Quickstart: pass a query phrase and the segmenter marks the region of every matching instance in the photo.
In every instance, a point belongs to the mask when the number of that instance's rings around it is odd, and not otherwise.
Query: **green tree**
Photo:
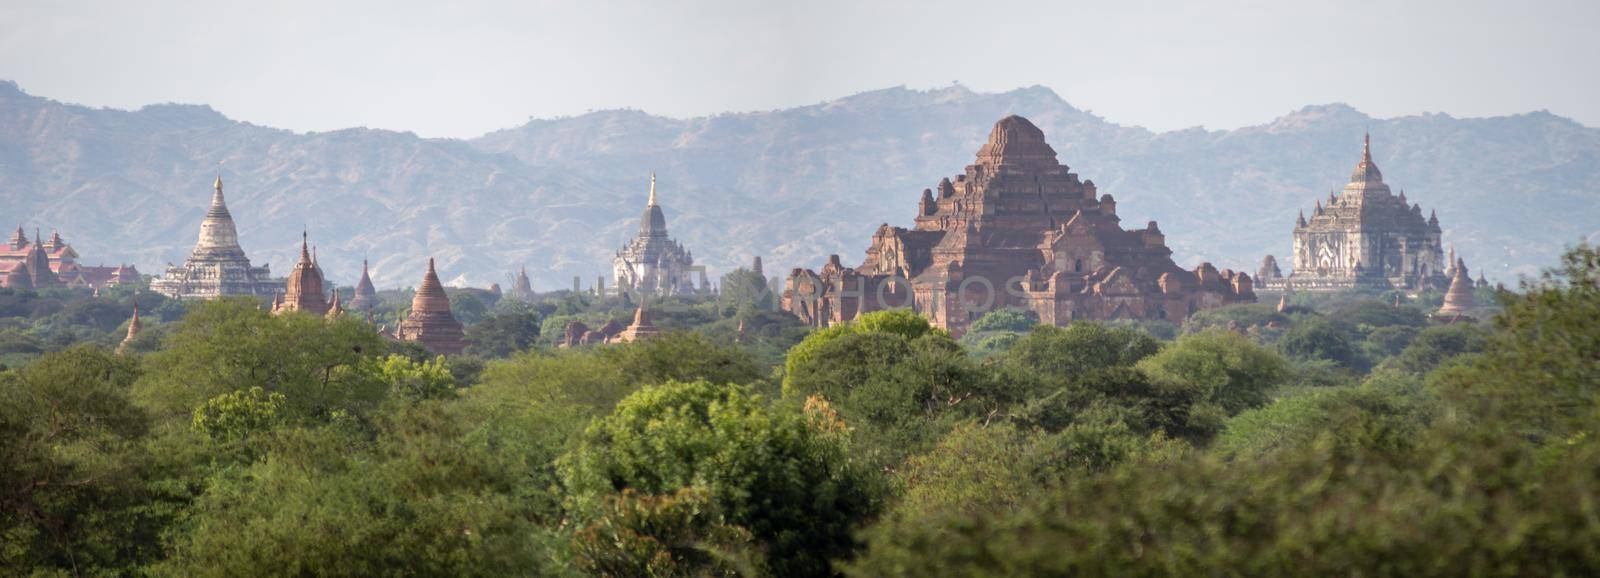
[[[467,291],[451,291],[448,296],[451,308],[451,312],[462,324],[470,326],[476,324],[484,319],[488,314],[489,308],[479,296]]]
[[[1130,366],[1142,359],[1156,353],[1160,348],[1160,342],[1141,332],[1129,329],[1111,328],[1093,322],[1075,322],[1066,327],[1038,326],[1012,346],[1003,357],[1002,362],[1014,370],[1033,374],[1050,383],[1069,382],[1082,376],[1108,368]]]
[[[1282,384],[1288,373],[1288,365],[1282,357],[1233,332],[1211,331],[1185,336],[1159,352],[1140,361],[1136,366],[1164,396],[1177,396],[1188,402],[1187,416],[1174,435],[1191,439],[1207,439],[1217,431],[1223,418],[1265,404],[1271,391]]]
[[[597,519],[606,500],[628,488],[645,495],[668,495],[686,487],[704,491],[730,524],[747,529],[766,552],[768,571],[779,576],[827,574],[831,559],[848,555],[854,548],[853,529],[877,510],[869,480],[850,461],[845,428],[827,415],[774,411],[742,387],[699,381],[647,387],[623,400],[611,414],[592,423],[561,468],[578,510],[589,520]]]
[[[909,524],[888,520],[867,531],[869,547],[847,569],[854,576],[1434,576],[1522,575],[1576,576],[1600,573],[1600,559],[1592,545],[1600,536],[1588,498],[1600,477],[1600,449],[1591,443],[1574,447],[1555,467],[1540,467],[1535,453],[1507,438],[1476,440],[1434,438],[1424,441],[1412,459],[1370,459],[1360,454],[1342,458],[1318,444],[1268,460],[1227,461],[1212,456],[1156,467],[1123,466],[1108,474],[1060,486],[1040,499],[1011,510],[950,511]]]
[[[1595,408],[1600,389],[1600,250],[1585,244],[1567,251],[1561,265],[1542,274],[1540,279],[1524,283],[1521,294],[1501,294],[1503,309],[1493,320],[1494,330],[1481,354],[1431,374],[1428,381],[1455,407],[1517,433],[1543,440],[1561,440],[1594,427],[1596,418]]]
[[[1381,370],[1395,370],[1418,376],[1425,375],[1449,360],[1463,355],[1482,352],[1488,343],[1488,333],[1473,324],[1459,323],[1428,328],[1420,332],[1396,355],[1379,366]]]
[[[214,473],[171,540],[171,557],[153,569],[155,574],[193,576],[268,576],[291,575],[346,576],[415,575],[487,576],[544,576],[558,571],[552,552],[566,543],[553,529],[559,520],[546,478],[530,476],[522,449],[541,442],[524,437],[521,429],[481,425],[458,414],[450,402],[428,401],[398,408],[380,418],[376,441],[335,427],[286,426],[271,432],[265,459]]]
[[[534,346],[540,337],[541,327],[537,314],[530,311],[513,311],[493,314],[468,327],[465,333],[469,342],[467,353],[487,358],[502,358]]]
[[[248,390],[242,390],[218,396],[208,400],[194,411],[192,428],[197,432],[217,442],[232,442],[243,441],[271,430],[282,421],[281,410],[285,403],[283,393],[266,393],[261,387],[253,387]]]
[[[1228,419],[1214,445],[1222,456],[1257,459],[1276,451],[1299,450],[1320,442],[1328,450],[1343,455],[1369,450],[1376,456],[1405,456],[1423,435],[1438,413],[1438,402],[1413,380],[1395,379],[1377,379],[1361,386],[1312,389],[1298,395],[1280,399],[1269,405],[1244,412]]]
[[[576,532],[573,542],[575,565],[589,575],[610,577],[655,576],[663,577],[734,576],[751,573],[759,556],[752,546],[753,538],[747,530],[726,524],[705,491],[683,487],[673,494],[660,496],[642,495],[628,489],[606,499],[602,512],[595,521]]]
[[[619,400],[643,386],[675,380],[682,381],[706,380],[716,383],[758,383],[764,376],[761,366],[747,351],[728,343],[719,343],[697,333],[669,332],[653,338],[622,345],[579,349],[525,352],[506,360],[491,361],[486,368],[475,395],[497,399],[499,403],[558,402],[586,408],[599,413],[609,412]]]
[[[1277,342],[1278,350],[1292,359],[1309,361],[1322,360],[1333,361],[1343,367],[1355,370],[1365,369],[1366,363],[1353,343],[1348,328],[1342,324],[1321,318],[1308,318],[1302,320],[1287,331]]]
[[[195,407],[216,396],[254,387],[285,395],[284,416],[290,420],[323,419],[338,411],[358,415],[371,411],[385,396],[389,385],[364,370],[364,360],[386,356],[389,348],[371,325],[348,316],[330,320],[315,316],[296,314],[272,316],[250,300],[227,299],[197,304],[186,317],[175,323],[161,350],[144,357],[149,369],[134,387],[135,396],[154,410],[159,418],[186,421]]]
[[[1025,311],[1007,308],[999,308],[987,313],[975,321],[967,329],[972,332],[997,331],[1026,332],[1038,324],[1037,314],[1031,311]]]
[[[0,374],[0,474],[0,567],[15,575],[110,575],[131,573],[136,566],[161,556],[159,532],[164,520],[154,494],[140,482],[152,462],[143,445],[150,431],[150,418],[130,401],[127,388],[140,375],[137,362],[96,347],[80,346],[43,356],[22,369]]]
[[[724,275],[719,286],[718,307],[727,312],[736,312],[747,309],[770,310],[774,305],[774,296],[768,285],[768,280],[751,269],[741,267]]]

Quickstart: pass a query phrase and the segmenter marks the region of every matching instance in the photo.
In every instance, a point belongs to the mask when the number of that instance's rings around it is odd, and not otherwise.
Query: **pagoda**
[[[514,299],[523,300],[528,300],[532,298],[534,293],[532,288],[530,279],[526,272],[526,267],[523,265],[514,277],[511,290],[509,296]]]
[[[637,236],[615,254],[613,265],[616,291],[662,296],[695,294],[707,291],[702,271],[702,286],[697,289],[694,284],[694,267],[692,254],[675,241],[669,238],[664,213],[657,200],[655,176],[652,172],[647,206],[641,218]]]
[[[274,314],[282,314],[297,311],[315,315],[326,315],[330,309],[324,289],[324,280],[322,272],[312,258],[308,250],[308,241],[304,232],[299,260],[287,279],[286,290],[281,299],[276,301],[272,310]]]
[[[652,324],[650,316],[645,305],[641,304],[636,310],[632,323],[607,341],[611,343],[627,343],[650,338],[660,334],[660,330]]]
[[[349,310],[365,312],[371,311],[379,305],[381,301],[370,278],[368,268],[368,262],[364,258],[361,277],[354,289],[354,295],[349,304]]]
[[[1442,306],[1436,314],[1442,317],[1457,316],[1463,316],[1476,307],[1475,285],[1463,260],[1459,259],[1454,263],[1452,280],[1445,295]]]
[[[917,205],[914,228],[880,225],[860,265],[848,267],[834,254],[820,270],[794,269],[789,274],[782,295],[783,308],[819,328],[846,322],[866,312],[908,306],[936,325],[959,336],[971,322],[991,310],[1006,308],[1032,310],[1044,324],[1064,325],[1074,320],[1161,319],[1180,321],[1198,309],[1256,300],[1248,274],[1217,269],[1207,262],[1190,271],[1176,265],[1161,230],[1153,220],[1141,229],[1122,229],[1114,198],[1060,163],[1041,130],[1024,117],[1012,115],[998,121],[966,172],[940,181],[936,189],[924,189]]]
[[[214,184],[214,192],[210,206],[202,222],[196,246],[184,264],[169,266],[162,277],[151,280],[150,289],[174,299],[209,299],[237,295],[274,296],[282,292],[285,280],[271,278],[268,266],[253,267],[239,244],[235,224],[225,204],[222,179],[219,174]]]
[[[447,355],[461,353],[467,345],[462,326],[452,315],[449,300],[435,270],[434,260],[430,257],[425,278],[413,297],[412,309],[406,319],[400,323],[394,335],[397,339],[421,343],[434,353]]]
[[[1318,199],[1308,220],[1302,212],[1294,227],[1290,275],[1257,277],[1261,289],[1283,290],[1333,291],[1359,287],[1416,291],[1429,287],[1442,287],[1451,280],[1441,243],[1441,229],[1436,214],[1424,217],[1420,204],[1409,203],[1403,190],[1395,196],[1372,157],[1368,134],[1364,139],[1362,156],[1348,182],[1338,194],[1329,193],[1326,206]]]
[[[128,328],[125,338],[120,343],[116,350],[117,353],[123,353],[132,344],[136,337],[142,329],[142,323],[140,319],[139,311],[137,302],[134,302],[132,315],[129,321]]]

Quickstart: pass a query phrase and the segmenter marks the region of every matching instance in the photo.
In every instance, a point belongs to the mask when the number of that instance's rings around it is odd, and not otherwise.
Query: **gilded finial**
[[[650,189],[649,193],[648,206],[657,206],[656,185],[656,176],[654,172],[652,172],[650,178]]]

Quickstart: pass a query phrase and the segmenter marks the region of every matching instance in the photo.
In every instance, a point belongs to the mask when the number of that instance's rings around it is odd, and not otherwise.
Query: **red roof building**
[[[77,262],[79,254],[55,231],[48,240],[41,241],[37,230],[33,242],[28,240],[20,225],[11,239],[0,247],[0,287],[36,289],[50,287],[75,287],[99,289],[118,284],[136,282],[141,278],[139,273],[132,265],[106,266],[86,266]]]

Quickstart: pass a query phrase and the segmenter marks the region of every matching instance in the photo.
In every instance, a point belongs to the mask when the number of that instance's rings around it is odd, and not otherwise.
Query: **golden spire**
[[[652,172],[650,178],[650,189],[648,202],[648,206],[657,206],[656,185],[656,177],[654,172]]]
[[[1363,163],[1371,164],[1372,160],[1370,152],[1370,132],[1364,134],[1363,157]]]

